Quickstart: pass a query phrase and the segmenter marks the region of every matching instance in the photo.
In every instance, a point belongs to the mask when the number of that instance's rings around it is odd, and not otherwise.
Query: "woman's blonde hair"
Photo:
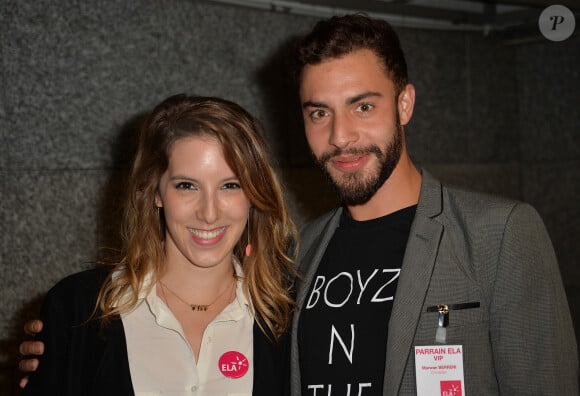
[[[239,105],[223,99],[211,97],[194,97],[181,94],[170,97],[156,107],[142,125],[137,153],[129,176],[122,231],[124,245],[123,256],[104,283],[98,297],[97,306],[102,312],[101,318],[106,321],[116,315],[127,312],[136,305],[140,291],[155,284],[145,285],[146,274],[152,274],[155,281],[163,265],[165,256],[163,242],[165,235],[163,215],[154,204],[159,180],[168,167],[170,147],[179,139],[195,136],[211,136],[222,144],[225,160],[238,179],[251,205],[247,227],[234,249],[234,254],[242,265],[244,276],[244,290],[251,299],[261,330],[277,339],[286,329],[290,319],[293,301],[290,295],[291,279],[296,275],[294,258],[297,247],[297,230],[290,218],[280,183],[269,161],[266,143],[260,134],[257,121]],[[251,255],[247,258],[244,253],[248,242],[252,245]]]

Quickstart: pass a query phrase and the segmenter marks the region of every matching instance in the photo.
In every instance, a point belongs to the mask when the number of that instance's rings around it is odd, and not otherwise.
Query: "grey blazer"
[[[416,214],[411,228],[388,329],[383,395],[416,395],[414,345],[434,345],[438,313],[426,311],[428,306],[480,302],[480,307],[450,312],[447,345],[463,344],[465,389],[467,395],[578,395],[578,352],[569,309],[553,247],[540,217],[532,207],[524,203],[446,187],[423,170],[423,180]],[[297,330],[302,306],[320,261],[339,221],[343,209],[339,208],[307,225],[303,230],[299,258],[302,276],[296,287],[297,305],[291,332],[291,396],[300,396],[300,375]]]

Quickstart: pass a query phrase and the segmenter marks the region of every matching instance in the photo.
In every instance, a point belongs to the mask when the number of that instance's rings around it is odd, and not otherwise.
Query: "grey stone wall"
[[[577,34],[563,43],[540,43],[517,48],[515,55],[516,63],[516,79],[518,90],[518,105],[520,186],[522,198],[536,207],[542,216],[555,246],[576,329],[577,340],[580,336],[580,144],[580,36]]]
[[[285,77],[283,52],[292,38],[312,26],[314,18],[223,6],[196,1],[120,0],[2,0],[0,8],[0,225],[0,394],[15,394],[17,348],[24,320],[36,316],[44,292],[62,276],[89,267],[105,248],[117,247],[118,199],[132,151],[135,126],[143,112],[167,96],[180,92],[220,96],[239,102],[262,121],[285,181],[296,221],[301,224],[336,204],[334,196],[310,161],[290,84]],[[580,230],[580,117],[578,108],[580,85],[580,40],[577,36],[561,43],[543,42],[511,47],[474,33],[399,29],[418,96],[415,114],[408,131],[409,148],[416,162],[448,182],[524,200],[534,204],[544,218],[555,245],[577,327],[580,323],[580,248],[577,241]]]

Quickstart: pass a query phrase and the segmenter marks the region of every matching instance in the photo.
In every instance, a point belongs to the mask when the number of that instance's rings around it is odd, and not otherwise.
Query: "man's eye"
[[[315,120],[322,118],[326,115],[326,112],[324,110],[318,109],[310,113],[310,117]]]
[[[367,103],[363,103],[357,106],[357,111],[365,113],[371,111],[374,107],[374,105]]]
[[[176,184],[176,189],[181,190],[192,190],[196,189],[196,187],[193,183],[189,182],[180,182]]]
[[[225,189],[240,189],[241,187],[241,185],[239,183],[235,182],[227,182],[229,183],[225,183],[223,187]]]

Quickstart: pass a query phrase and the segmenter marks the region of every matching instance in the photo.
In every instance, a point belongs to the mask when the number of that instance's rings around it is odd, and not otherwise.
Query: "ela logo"
[[[228,351],[219,358],[218,365],[220,372],[225,376],[229,378],[240,378],[246,374],[249,368],[249,364],[248,360],[244,355],[239,352],[235,351]]]
[[[443,396],[462,396],[462,392],[461,381],[459,380],[451,380],[447,381],[440,381],[440,391],[441,391],[440,395]]]

